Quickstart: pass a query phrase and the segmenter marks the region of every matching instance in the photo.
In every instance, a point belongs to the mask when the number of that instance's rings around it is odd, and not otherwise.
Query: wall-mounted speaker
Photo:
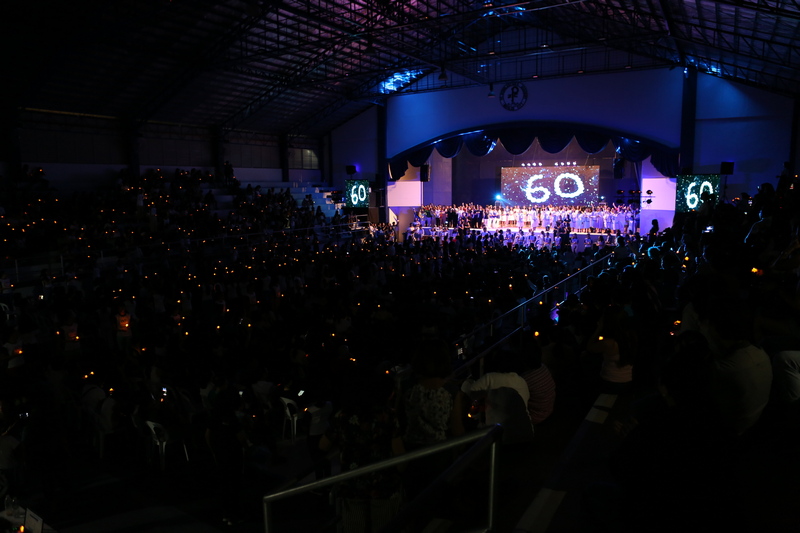
[[[734,172],[734,162],[721,162],[720,165],[720,174],[723,175],[732,175]]]
[[[428,182],[430,177],[430,166],[427,164],[423,164],[420,168],[420,181],[423,182]]]
[[[354,175],[356,172],[356,167],[353,165],[347,165],[345,168],[346,173],[349,175]]]

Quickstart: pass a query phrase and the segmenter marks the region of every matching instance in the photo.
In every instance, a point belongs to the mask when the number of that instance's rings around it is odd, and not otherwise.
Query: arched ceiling
[[[541,0],[526,2],[455,0],[90,0],[80,1],[31,0],[5,3],[4,32],[14,44],[6,49],[3,81],[7,104],[18,108],[111,117],[139,123],[156,122],[318,138],[394,93],[428,91],[497,83],[639,69],[671,67],[690,68],[794,98],[800,93],[800,5],[794,1],[734,0]]]

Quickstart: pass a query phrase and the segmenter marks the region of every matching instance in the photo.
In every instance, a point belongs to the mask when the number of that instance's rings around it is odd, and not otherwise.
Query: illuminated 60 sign
[[[698,185],[697,182],[693,182],[688,185],[685,196],[686,200],[686,204],[689,209],[694,209],[698,206],[700,198],[705,190],[710,194],[714,194],[714,185],[708,181],[702,181],[699,185],[699,194],[692,192],[694,187]]]
[[[351,200],[352,204],[356,205],[363,202],[367,200],[367,190],[364,184],[353,185],[350,192]]]
[[[369,182],[366,180],[346,180],[345,187],[346,206],[359,208],[364,207],[369,207]]]
[[[566,172],[557,176],[553,183],[553,193],[562,198],[575,198],[584,193],[585,188],[582,180],[577,174]],[[525,194],[528,200],[534,203],[545,203],[550,199],[552,192],[545,187],[540,185],[534,186],[534,183],[545,178],[542,174],[537,174],[528,178],[525,186],[521,189]],[[564,191],[562,185],[565,180],[571,180],[575,187],[575,190],[568,192]]]

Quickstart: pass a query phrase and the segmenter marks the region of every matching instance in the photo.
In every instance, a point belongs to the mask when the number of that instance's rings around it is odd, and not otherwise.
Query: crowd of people
[[[673,227],[643,235],[620,228],[606,233],[602,244],[572,248],[571,235],[556,246],[495,238],[499,231],[476,232],[459,223],[448,234],[399,240],[396,226],[378,223],[343,234],[324,230],[334,221],[323,219],[309,198],[299,202],[289,192],[228,185],[237,205],[225,217],[216,214],[206,175],[178,170],[173,177],[153,172],[135,180],[125,176],[113,190],[82,193],[70,198],[32,188],[18,213],[6,206],[7,234],[16,240],[7,257],[49,243],[68,258],[61,275],[45,270],[30,291],[3,284],[2,301],[9,311],[3,325],[0,467],[14,491],[24,496],[58,489],[75,457],[95,461],[104,453],[127,453],[144,462],[133,443],[149,439],[147,421],[160,424],[213,466],[224,517],[240,515],[242,475],[263,490],[283,432],[284,396],[315,412],[312,453],[319,476],[328,475],[320,452],[339,448],[344,470],[450,438],[475,428],[476,420],[503,422],[511,428],[508,445],[522,451],[564,396],[588,397],[601,391],[635,395],[640,401],[616,459],[618,499],[605,508],[622,509],[634,501],[636,513],[665,512],[678,496],[689,499],[675,519],[706,505],[717,511],[728,503],[683,488],[696,476],[717,489],[732,478],[722,461],[742,436],[751,431],[768,405],[783,415],[796,407],[799,352],[797,268],[800,264],[799,220],[792,190],[780,196],[766,183],[747,205],[720,203],[676,220]],[[558,320],[532,306],[522,341],[486,358],[484,375],[463,364],[452,342],[596,260],[603,266],[583,291],[560,302]],[[448,462],[440,459],[405,472],[387,471],[342,488],[353,517],[371,500],[375,521],[389,517]],[[590,520],[627,522],[640,516],[595,513]],[[717,467],[715,480],[690,469],[703,461]],[[715,447],[691,448],[690,442],[711,436]],[[653,502],[635,487],[661,487]],[[658,439],[670,433],[670,447]]]
[[[490,205],[482,206],[470,203],[449,206],[430,204],[422,205],[416,212],[415,221],[424,227],[486,229],[493,231],[498,229],[539,230],[561,232],[591,233],[620,232],[625,234],[639,232],[639,210],[637,206],[626,204],[620,206],[603,204],[586,206],[560,205],[519,206],[513,205]]]

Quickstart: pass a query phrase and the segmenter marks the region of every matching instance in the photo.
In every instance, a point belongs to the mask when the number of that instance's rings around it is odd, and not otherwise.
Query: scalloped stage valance
[[[581,148],[589,154],[595,154],[603,150],[611,140],[622,159],[633,162],[639,162],[649,157],[654,168],[667,177],[673,177],[679,174],[679,149],[669,147],[657,142],[625,136],[614,132],[593,130],[573,126],[533,124],[529,126],[516,125],[505,127],[501,126],[490,127],[477,131],[455,133],[445,138],[422,144],[398,154],[391,158],[389,162],[391,179],[397,179],[405,173],[409,164],[417,168],[427,162],[435,148],[442,157],[451,158],[456,157],[464,146],[473,155],[481,157],[491,153],[499,140],[511,155],[520,155],[525,153],[536,139],[544,151],[553,154],[558,153],[565,149],[574,138]]]

